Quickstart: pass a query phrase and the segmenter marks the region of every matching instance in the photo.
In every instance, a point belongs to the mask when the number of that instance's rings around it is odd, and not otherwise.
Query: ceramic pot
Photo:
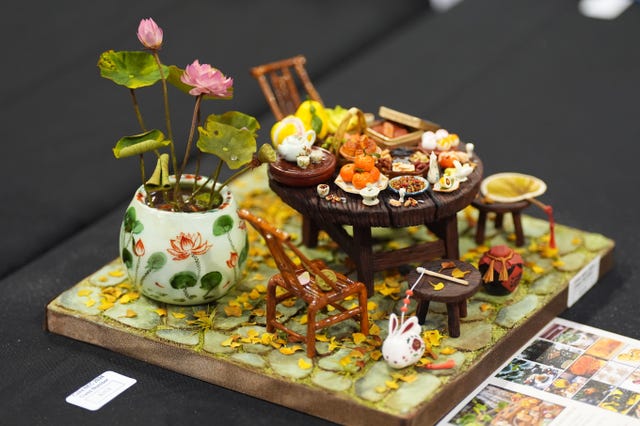
[[[512,293],[517,287],[522,277],[523,271],[523,260],[519,254],[509,247],[505,245],[497,245],[484,253],[479,262],[478,268],[482,275],[485,290],[489,293],[495,295],[506,295]]]
[[[145,204],[146,194],[144,187],[140,187],[126,210],[119,237],[121,259],[126,267],[130,281],[146,296],[157,301],[180,305],[193,305],[211,302],[226,294],[241,277],[241,269],[246,259],[248,250],[246,224],[239,218],[235,201],[231,192],[226,188],[222,192],[223,202],[219,208],[202,212],[173,212],[156,209]],[[183,182],[193,182],[194,176],[183,176]]]

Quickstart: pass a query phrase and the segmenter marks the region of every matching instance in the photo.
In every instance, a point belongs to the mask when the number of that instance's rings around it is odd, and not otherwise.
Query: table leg
[[[352,260],[356,263],[358,280],[364,283],[367,288],[368,295],[371,296],[374,292],[374,276],[373,253],[371,234],[371,230],[370,227],[364,226],[357,226],[353,225],[353,231]]]
[[[456,213],[443,219],[435,223],[427,224],[427,227],[435,233],[445,244],[445,257],[451,259],[459,259],[458,233]]]
[[[516,237],[516,247],[520,247],[524,245],[524,236],[522,224],[520,211],[514,212],[512,214],[514,229]]]
[[[484,210],[479,210],[477,223],[476,225],[476,229],[475,242],[480,245],[484,243],[485,234],[485,230],[487,217],[487,212]]]
[[[464,300],[460,302],[459,303],[459,312],[460,318],[465,318],[467,315],[467,302],[468,301]]]
[[[447,303],[448,323],[448,329],[450,337],[460,337],[460,312],[458,303]]]
[[[303,215],[302,221],[302,225],[303,243],[307,248],[316,247],[318,243],[318,238],[319,228],[314,221]]]
[[[426,315],[428,314],[429,304],[430,304],[429,300],[420,300],[417,307],[416,316],[420,325],[424,324],[426,320]]]

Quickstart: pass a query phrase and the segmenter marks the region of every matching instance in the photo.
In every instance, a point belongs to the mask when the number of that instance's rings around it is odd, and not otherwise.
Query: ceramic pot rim
[[[134,199],[137,205],[160,216],[164,215],[177,216],[184,215],[192,217],[198,214],[205,214],[215,212],[222,210],[233,201],[233,197],[232,193],[228,187],[225,187],[222,192],[223,202],[220,206],[209,210],[189,212],[171,211],[157,209],[148,205],[144,201],[148,195],[144,185],[140,185],[135,193]],[[191,183],[196,180],[196,176],[192,174],[183,174],[180,180],[184,183]],[[174,175],[169,176],[169,181],[173,184],[176,180]],[[205,180],[206,182],[207,177],[199,175],[198,180]],[[205,187],[210,188],[213,182],[209,182]],[[217,183],[218,188],[221,184]]]

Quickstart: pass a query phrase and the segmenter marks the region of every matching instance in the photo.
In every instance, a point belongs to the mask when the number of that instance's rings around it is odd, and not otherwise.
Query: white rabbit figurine
[[[391,312],[389,320],[389,333],[382,346],[382,353],[385,360],[391,367],[398,369],[414,364],[420,360],[425,351],[425,344],[421,335],[421,327],[416,316],[412,316],[406,322],[401,323],[395,314]]]

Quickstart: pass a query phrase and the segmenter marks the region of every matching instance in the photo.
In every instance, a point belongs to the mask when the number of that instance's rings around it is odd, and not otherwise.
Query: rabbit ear
[[[419,330],[420,328],[417,317],[413,316],[406,320],[406,321],[400,334],[404,334],[412,330]]]
[[[394,333],[398,328],[399,323],[396,314],[392,313],[391,313],[389,317],[389,333],[390,335]]]

